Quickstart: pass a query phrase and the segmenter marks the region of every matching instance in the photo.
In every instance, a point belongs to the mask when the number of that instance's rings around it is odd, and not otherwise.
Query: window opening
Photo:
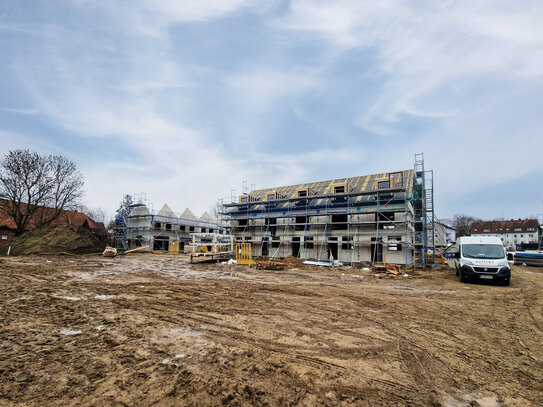
[[[378,181],[378,189],[389,189],[390,187],[390,181],[386,180],[388,181]]]
[[[354,250],[353,237],[354,236],[342,236],[342,249],[345,250]]]
[[[402,249],[401,240],[401,236],[389,236],[388,239],[389,243],[388,244],[388,250],[391,251],[401,251]],[[393,242],[396,241],[400,243],[390,243]]]

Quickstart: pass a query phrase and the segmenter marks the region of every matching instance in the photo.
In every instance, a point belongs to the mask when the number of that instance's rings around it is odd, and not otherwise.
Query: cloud
[[[146,192],[149,199],[158,206],[167,201],[174,210],[181,211],[188,205],[196,212],[204,212],[216,199],[229,197],[230,188],[245,179],[262,186],[274,183],[302,182],[331,151],[313,151],[302,155],[266,153],[257,149],[247,156],[237,149],[226,149],[223,143],[216,143],[216,136],[180,120],[169,112],[164,103],[163,95],[173,89],[178,101],[178,93],[197,85],[193,77],[166,55],[160,45],[146,52],[147,68],[130,71],[132,61],[143,59],[133,51],[123,51],[115,61],[122,62],[119,70],[106,70],[101,62],[109,63],[108,50],[91,54],[97,59],[90,65],[83,63],[87,58],[86,49],[76,59],[78,44],[85,41],[76,34],[66,41],[61,30],[46,28],[42,36],[48,39],[45,47],[33,57],[35,61],[48,61],[43,67],[37,64],[30,70],[27,65],[18,66],[17,75],[31,100],[36,103],[37,110],[71,135],[74,144],[80,139],[96,139],[104,153],[101,158],[88,161],[83,153],[77,159],[86,177],[88,206],[100,206],[112,212],[124,193]],[[288,73],[256,68],[248,72],[224,76],[224,83],[241,98],[232,96],[232,100],[246,107],[262,110],[289,97],[296,97],[315,85],[310,76],[299,73]],[[346,158],[352,152],[339,149],[335,154]],[[183,114],[184,106],[180,105],[174,112]],[[96,165],[95,160],[100,159],[100,165]]]
[[[202,0],[195,2],[181,2],[173,0],[145,0],[145,4],[149,12],[159,13],[176,22],[206,21],[224,17],[251,5],[256,6],[256,2],[249,0]]]
[[[181,212],[186,205],[201,213],[217,198],[230,196],[230,189],[244,179],[263,187],[412,167],[414,152],[425,151],[427,167],[436,169],[436,199],[442,212],[453,212],[452,197],[469,197],[482,188],[543,170],[539,157],[542,109],[539,102],[543,73],[543,4],[529,0],[521,8],[502,1],[411,3],[392,0],[379,2],[294,0],[288,3],[271,0],[264,3],[246,0],[185,2],[141,0],[130,3],[74,0],[69,4],[59,2],[56,7],[20,12],[29,20],[1,23],[0,29],[12,36],[2,48],[7,61],[0,68],[6,82],[25,98],[0,105],[0,112],[34,121],[37,131],[29,140],[41,139],[43,148],[63,149],[77,160],[87,176],[88,198],[111,211],[124,193],[144,192],[159,206],[164,202]],[[21,131],[3,129],[7,135]]]
[[[315,72],[306,71],[302,72],[285,71],[258,66],[252,69],[243,70],[232,75],[226,78],[226,82],[234,96],[244,108],[255,109],[269,109],[271,104],[283,101],[287,99],[300,96],[305,92],[318,86],[318,84]]]
[[[0,107],[0,111],[11,113],[26,115],[32,115],[38,112],[38,110],[34,108],[14,108]]]
[[[370,115],[367,120],[376,115],[390,117],[410,110],[427,116],[419,101],[423,95],[444,87],[452,80],[489,75],[496,75],[505,79],[540,79],[543,75],[543,28],[540,23],[543,7],[540,2],[529,2],[521,8],[497,7],[495,2],[448,2],[434,3],[424,6],[394,1],[384,1],[377,4],[343,0],[333,2],[306,0],[297,0],[292,2],[289,14],[275,22],[278,28],[309,33],[344,52],[365,48],[375,48],[379,59],[378,71],[389,85],[377,103],[389,111],[383,115],[381,109]]]
[[[396,143],[396,149],[376,158],[387,168],[386,162],[400,160],[405,151],[425,151],[427,158],[433,159],[441,185],[438,194],[445,208],[446,197],[454,194],[468,196],[483,186],[496,185],[543,169],[540,158],[541,124],[541,109],[526,109],[526,103],[534,102],[543,79],[543,27],[540,23],[543,12],[543,3],[532,1],[524,3],[522,7],[514,7],[506,2],[438,2],[425,5],[392,1],[369,3],[342,0],[334,2],[298,0],[292,2],[288,14],[273,22],[277,28],[301,32],[308,40],[312,38],[325,42],[334,51],[327,54],[338,61],[346,55],[360,54],[366,50],[374,50],[375,60],[369,73],[380,82],[379,90],[371,102],[359,109],[354,120],[355,125],[367,132],[392,139],[383,142],[390,146]]]

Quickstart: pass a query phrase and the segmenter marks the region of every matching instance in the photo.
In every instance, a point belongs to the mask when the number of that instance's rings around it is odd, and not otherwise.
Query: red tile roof
[[[472,235],[477,234],[483,234],[490,233],[494,234],[507,233],[522,232],[526,233],[533,232],[537,233],[539,229],[539,223],[537,219],[524,219],[512,220],[514,219],[506,221],[477,221],[472,223],[470,232]]]
[[[58,225],[71,224],[86,227],[92,231],[101,235],[106,235],[107,233],[103,223],[94,221],[84,213],[76,211],[64,211],[60,216],[51,223],[51,225]],[[15,229],[16,225],[12,218],[8,217],[3,211],[0,211],[0,227],[11,229]],[[46,212],[45,214],[50,213],[54,210],[53,208],[41,207],[37,213],[38,217]],[[30,230],[34,228],[35,224],[31,220],[26,230]]]

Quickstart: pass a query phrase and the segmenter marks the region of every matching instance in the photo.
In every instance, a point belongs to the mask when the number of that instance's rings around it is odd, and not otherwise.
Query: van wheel
[[[507,279],[503,281],[503,285],[506,286],[510,286],[510,279]]]
[[[460,278],[460,282],[464,283],[468,282],[468,279],[462,271],[459,271]]]

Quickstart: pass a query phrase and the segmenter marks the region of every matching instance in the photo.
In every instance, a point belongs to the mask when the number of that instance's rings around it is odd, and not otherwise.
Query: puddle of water
[[[81,272],[72,272],[67,274],[69,275],[69,276],[85,280],[93,278],[94,276],[93,274]]]
[[[67,336],[76,335],[82,334],[82,331],[80,330],[76,330],[64,329],[59,332],[63,335],[69,335]]]
[[[109,275],[118,275],[121,273],[114,271],[110,271],[104,270],[102,271],[97,271],[93,274],[96,276]]]
[[[8,301],[8,303],[11,303],[31,299],[34,297],[30,295],[25,295],[18,298],[13,299]]]
[[[469,407],[475,405],[482,407],[500,407],[501,405],[498,400],[496,396],[488,392],[484,392],[473,391],[460,394],[454,396],[456,397],[448,397],[444,398],[443,403],[443,407]]]
[[[200,337],[203,335],[199,332],[187,329],[179,328],[175,328],[170,330],[170,333],[175,334],[181,334],[192,337]]]
[[[63,299],[71,301],[79,301],[80,299],[80,297],[71,296],[67,296],[53,295],[53,297],[61,299]]]
[[[389,286],[389,288],[401,290],[416,291],[420,291],[420,289],[414,287],[402,286]]]

